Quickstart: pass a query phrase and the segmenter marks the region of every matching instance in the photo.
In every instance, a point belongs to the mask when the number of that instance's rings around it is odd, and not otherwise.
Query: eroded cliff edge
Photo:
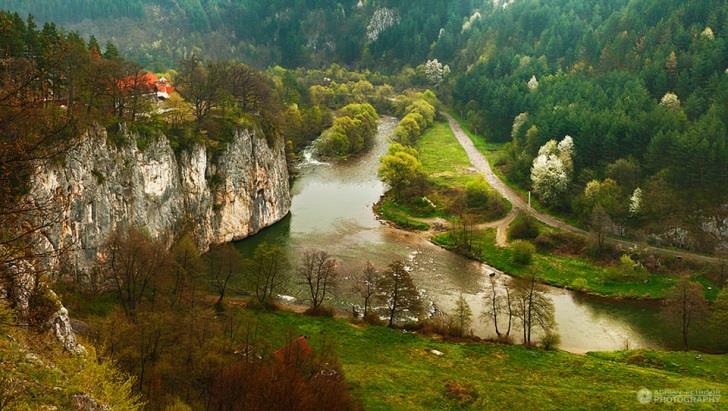
[[[48,165],[34,183],[35,196],[49,196],[61,210],[62,218],[42,232],[44,246],[56,249],[67,248],[65,263],[74,268],[83,270],[92,266],[109,234],[120,224],[131,224],[146,228],[153,237],[170,239],[184,227],[190,228],[203,251],[211,245],[245,238],[280,220],[288,214],[290,207],[289,179],[284,146],[281,138],[271,142],[252,130],[237,130],[228,144],[214,155],[202,144],[176,154],[167,138],[160,137],[140,148],[135,135],[126,132],[127,143],[119,146],[110,143],[105,129],[90,130],[60,163]]]

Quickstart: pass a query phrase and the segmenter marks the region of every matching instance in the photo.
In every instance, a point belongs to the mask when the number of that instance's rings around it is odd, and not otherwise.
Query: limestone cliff
[[[223,152],[213,158],[202,144],[176,156],[167,138],[159,138],[142,149],[136,145],[137,136],[128,135],[129,143],[119,147],[109,143],[104,129],[89,131],[60,164],[48,165],[37,178],[34,187],[37,196],[51,196],[61,209],[63,218],[42,233],[47,247],[70,249],[68,262],[74,267],[87,268],[93,263],[102,244],[118,224],[135,224],[146,228],[153,237],[170,239],[184,221],[190,225],[201,248],[205,249],[211,245],[245,238],[278,221],[288,214],[290,206],[289,181],[283,142],[271,143],[250,130],[239,130]]]

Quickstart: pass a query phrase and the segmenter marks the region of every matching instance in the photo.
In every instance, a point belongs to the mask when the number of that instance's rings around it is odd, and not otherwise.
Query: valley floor
[[[256,320],[265,326],[272,345],[282,345],[286,335],[308,335],[314,348],[327,338],[333,340],[348,382],[366,410],[505,409],[634,409],[638,407],[637,392],[644,387],[650,390],[715,390],[728,394],[728,357],[693,353],[660,353],[641,351],[579,355],[558,351],[547,351],[493,343],[451,342],[403,331],[328,318],[314,318],[288,312],[263,312],[241,309],[240,314]],[[706,403],[693,406],[718,410],[726,404],[725,399],[720,403]],[[661,404],[651,404],[657,409]]]

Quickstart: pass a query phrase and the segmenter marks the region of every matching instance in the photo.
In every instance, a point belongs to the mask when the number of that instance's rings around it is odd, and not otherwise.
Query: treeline
[[[50,0],[27,2],[12,0],[0,0],[0,8],[34,15],[44,21],[56,21],[78,30],[119,44],[124,54],[146,66],[160,69],[172,67],[177,61],[193,53],[212,59],[235,59],[257,64],[261,67],[277,64],[288,67],[321,66],[334,62],[354,66],[397,70],[404,65],[415,66],[425,61],[432,45],[443,44],[454,45],[454,36],[460,32],[463,21],[482,2],[478,0],[427,0],[414,3],[399,0],[367,1],[350,0],[337,2],[314,0],[285,1],[175,0],[106,0],[95,2],[80,0],[65,2]],[[456,52],[451,48],[440,45],[435,48],[438,58],[450,57]]]
[[[377,126],[378,114],[372,105],[366,104],[350,104],[340,109],[337,114],[332,126],[324,132],[316,143],[316,147],[319,154],[325,157],[336,157],[341,158],[351,155],[359,154],[365,149],[372,145],[372,140],[377,131]]]

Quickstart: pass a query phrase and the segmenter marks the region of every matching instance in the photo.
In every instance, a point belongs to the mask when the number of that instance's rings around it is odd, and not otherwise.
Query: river
[[[300,174],[293,184],[291,214],[283,221],[253,237],[237,243],[238,250],[249,257],[256,245],[262,242],[275,242],[284,245],[294,261],[304,250],[316,248],[326,250],[341,261],[341,272],[344,279],[335,298],[337,305],[346,308],[357,302],[347,291],[346,274],[362,268],[368,260],[382,270],[394,259],[404,259],[418,287],[422,289],[430,305],[447,312],[453,308],[455,300],[462,294],[473,310],[473,332],[480,337],[493,337],[495,333],[491,323],[481,319],[483,292],[488,272],[498,271],[486,265],[470,260],[435,246],[421,235],[392,228],[377,220],[372,208],[385,190],[385,186],[376,176],[380,156],[387,151],[388,138],[397,122],[394,118],[386,117],[381,120],[375,143],[371,150],[363,156],[342,163],[323,163],[312,159],[309,152],[300,168]],[[560,348],[575,353],[633,348],[664,348],[665,343],[650,331],[650,324],[655,318],[655,307],[649,304],[630,302],[617,302],[591,297],[548,286],[548,294],[555,304],[555,316],[561,340]],[[302,290],[294,286],[289,293],[301,299]]]

